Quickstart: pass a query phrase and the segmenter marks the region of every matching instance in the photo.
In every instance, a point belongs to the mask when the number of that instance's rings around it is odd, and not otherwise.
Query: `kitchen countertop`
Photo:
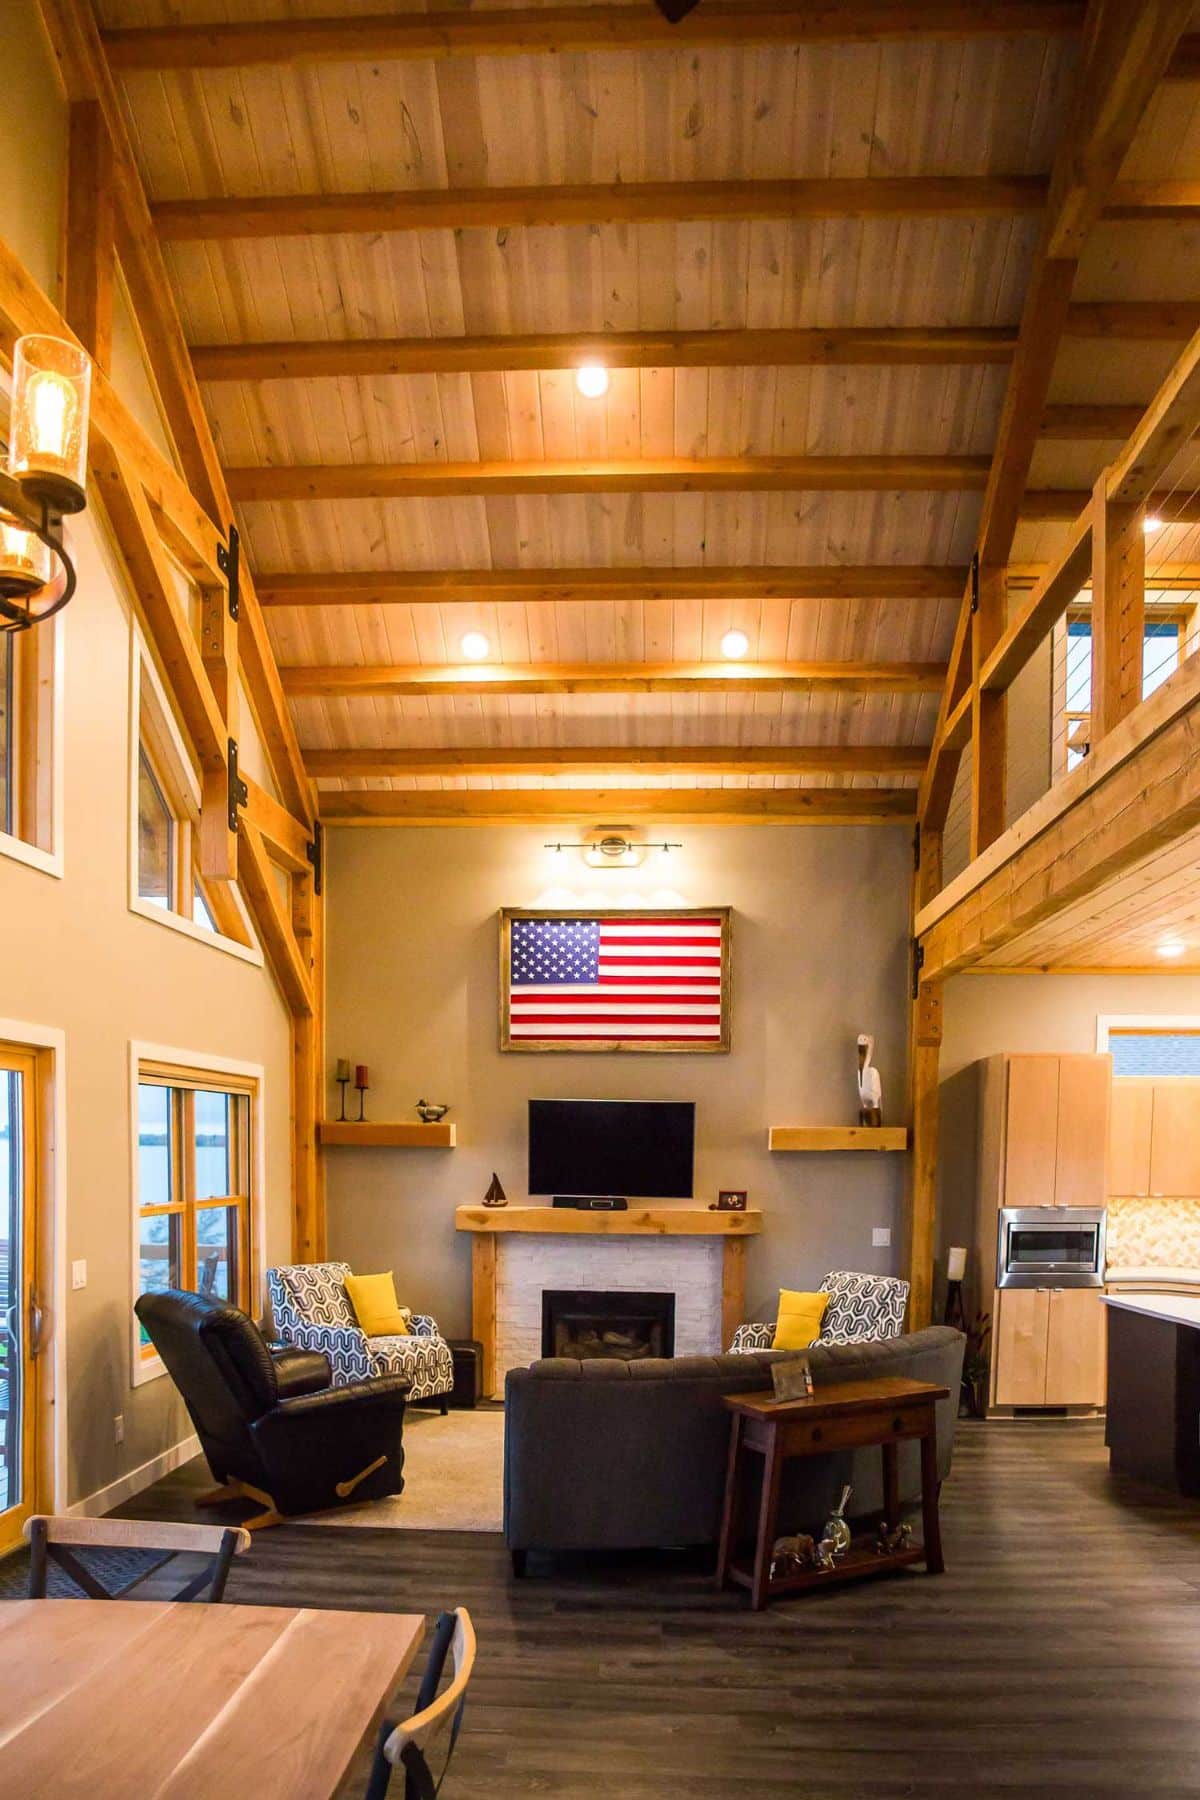
[[[1100,1297],[1105,1305],[1133,1311],[1168,1322],[1200,1329],[1200,1296],[1157,1293],[1104,1293]]]

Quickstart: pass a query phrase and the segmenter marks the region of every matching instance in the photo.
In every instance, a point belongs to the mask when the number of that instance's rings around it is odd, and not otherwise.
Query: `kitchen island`
[[[1107,1394],[1106,1440],[1113,1470],[1189,1495],[1200,1495],[1200,1296],[1152,1292],[1119,1292],[1101,1296],[1108,1310]]]

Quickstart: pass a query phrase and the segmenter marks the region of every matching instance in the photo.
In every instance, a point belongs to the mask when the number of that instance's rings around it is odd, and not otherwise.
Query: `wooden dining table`
[[[85,1793],[113,1800],[212,1800],[215,1795],[247,1793],[259,1800],[326,1800],[335,1792],[363,1739],[377,1730],[387,1699],[416,1654],[426,1623],[420,1615],[175,1602],[38,1599],[0,1604],[0,1793],[28,1800]]]

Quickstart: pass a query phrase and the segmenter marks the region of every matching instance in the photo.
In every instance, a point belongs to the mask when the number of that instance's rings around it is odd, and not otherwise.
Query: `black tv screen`
[[[646,1198],[692,1198],[695,1103],[558,1100],[529,1100],[529,1191],[530,1195],[615,1196]]]

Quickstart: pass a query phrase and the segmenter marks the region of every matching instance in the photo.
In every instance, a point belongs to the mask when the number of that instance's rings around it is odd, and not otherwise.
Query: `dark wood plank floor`
[[[480,1659],[446,1800],[546,1796],[577,1800],[721,1800],[721,1796],[786,1795],[808,1800],[925,1795],[986,1800],[1147,1795],[1178,1800],[1200,1794],[1200,1507],[1110,1478],[1099,1425],[1068,1421],[963,1426],[943,1504],[948,1574],[936,1579],[910,1570],[855,1588],[795,1599],[753,1616],[737,1594],[718,1595],[698,1563],[667,1555],[544,1564],[514,1583],[501,1540],[487,1536],[285,1526],[262,1534],[236,1567],[227,1594],[233,1601],[426,1611],[465,1602],[479,1629]],[[198,1462],[157,1484],[123,1511],[138,1516],[198,1517],[191,1500],[205,1473]]]

